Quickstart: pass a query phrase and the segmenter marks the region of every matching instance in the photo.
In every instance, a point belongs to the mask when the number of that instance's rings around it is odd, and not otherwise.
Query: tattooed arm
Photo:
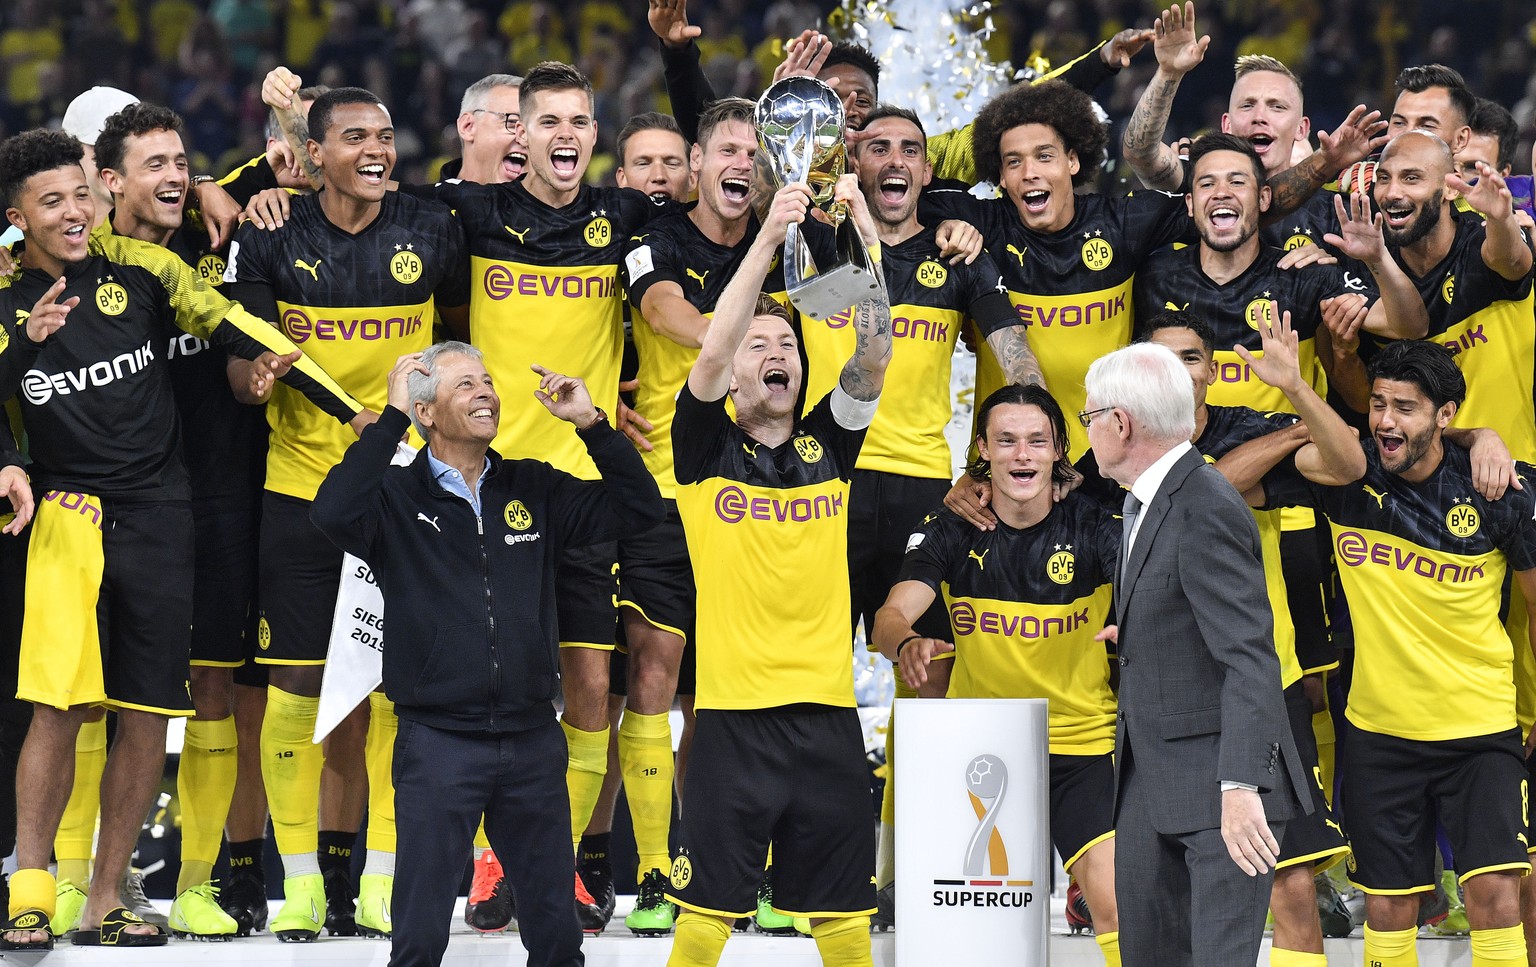
[[[1357,105],[1341,125],[1332,132],[1318,131],[1319,150],[1284,172],[1269,179],[1272,196],[1270,208],[1260,223],[1267,224],[1279,220],[1305,203],[1315,192],[1349,165],[1365,159],[1385,145],[1387,122],[1382,119],[1379,111],[1367,111],[1364,105]]]
[[[1006,378],[1010,383],[1027,385],[1032,384],[1044,386],[1043,373],[1037,360],[1028,343],[1026,326],[1016,325],[996,330],[987,337],[987,342],[995,356]]]
[[[298,93],[302,86],[300,78],[285,67],[279,66],[268,73],[262,84],[263,102],[274,111],[290,148],[313,189],[322,188],[323,172],[310,156],[307,149],[308,133],[307,119],[299,109]]]
[[[879,298],[859,303],[854,314],[856,345],[854,353],[842,369],[839,381],[840,388],[852,399],[862,402],[872,402],[878,399],[882,390],[886,370],[893,353],[891,316],[888,299],[882,294]]]
[[[1162,142],[1172,103],[1183,76],[1200,63],[1210,42],[1209,35],[1197,38],[1194,21],[1194,3],[1187,1],[1182,9],[1176,4],[1164,11],[1154,25],[1154,50],[1160,67],[1145,89],[1125,129],[1122,145],[1122,155],[1146,187],[1168,191],[1180,190],[1185,172],[1175,148]]]

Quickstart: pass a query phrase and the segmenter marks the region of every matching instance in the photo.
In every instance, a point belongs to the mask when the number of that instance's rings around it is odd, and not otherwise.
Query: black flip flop
[[[79,946],[145,947],[166,945],[169,938],[165,930],[157,925],[153,934],[128,933],[125,928],[135,925],[148,925],[139,917],[122,906],[110,911],[101,922],[100,929],[77,929],[71,936],[72,944]]]
[[[0,935],[0,950],[15,951],[45,951],[52,950],[54,946],[54,938],[50,931],[48,915],[40,909],[32,908],[8,919],[0,929],[0,933],[18,931],[42,931],[48,934],[48,939],[40,942],[14,942],[6,940]]]

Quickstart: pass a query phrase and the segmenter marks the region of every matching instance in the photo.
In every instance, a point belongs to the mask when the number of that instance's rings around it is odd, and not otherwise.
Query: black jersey
[[[944,598],[954,633],[955,663],[947,694],[964,698],[1048,698],[1051,754],[1101,755],[1113,750],[1115,699],[1110,689],[1105,647],[1094,638],[1104,628],[1111,603],[1111,584],[1121,544],[1121,522],[1107,506],[1075,492],[1053,507],[1043,521],[1027,529],[1014,529],[1000,519],[995,530],[983,532],[945,508],[929,516],[910,536],[898,580],[921,581]]]
[[[1415,484],[1383,469],[1374,441],[1364,440],[1367,471],[1360,480],[1341,486],[1315,486],[1293,471],[1278,470],[1265,478],[1266,497],[1272,502],[1315,501],[1328,515],[1341,582],[1350,602],[1356,657],[1346,717],[1360,729],[1421,741],[1438,741],[1504,732],[1516,727],[1514,647],[1501,621],[1501,595],[1507,571],[1536,568],[1536,468],[1517,462],[1525,490],[1510,490],[1498,501],[1487,501],[1473,487],[1470,454],[1457,446],[1444,446],[1442,462],[1425,482]]]
[[[1509,281],[1485,265],[1481,251],[1487,229],[1477,213],[1452,211],[1457,233],[1446,258],[1420,277],[1402,263],[1400,250],[1390,249],[1425,303],[1430,319],[1428,338],[1452,351],[1467,383],[1467,395],[1452,424],[1459,427],[1487,427],[1495,429],[1518,460],[1536,461],[1536,405],[1532,405],[1536,384],[1536,328],[1533,324],[1533,269],[1519,280]],[[1362,355],[1372,355],[1362,339]]]
[[[23,326],[34,305],[56,280],[33,268],[0,282],[0,322],[6,333],[0,341],[0,399],[17,393],[29,443],[33,476],[44,489],[70,490],[111,498],[184,500],[189,497],[187,474],[180,452],[177,412],[165,350],[165,327],[169,321],[235,355],[254,359],[263,352],[291,353],[294,344],[269,325],[224,298],[176,256],[159,246],[107,233],[92,234],[85,260],[65,267],[66,287],[60,298],[80,297],[65,326],[39,346],[27,339]],[[344,428],[361,407],[312,360],[303,357],[283,380]]]
[[[227,353],[201,337],[169,325],[166,334],[166,353],[181,426],[182,448],[194,502],[198,506],[247,505],[258,497],[264,475],[267,431],[263,407],[242,404],[234,396],[227,376]],[[202,228],[188,219],[164,246],[194,270],[201,281],[216,288],[222,286],[228,248],[214,249]]]
[[[926,228],[897,245],[882,245],[882,263],[891,312],[893,354],[886,373],[881,405],[869,430],[858,461],[858,468],[916,477],[950,479],[954,465],[944,431],[952,415],[950,375],[952,360],[961,325],[972,318],[985,336],[1018,323],[997,266],[985,252],[972,264],[951,265],[941,256],[933,228]],[[802,319],[806,352],[810,362],[806,378],[807,400],[820,400],[835,385],[847,360],[852,357],[857,343],[851,308],[822,320]]]
[[[699,402],[684,383],[679,393],[673,431],[678,510],[685,530],[697,588],[697,704],[700,709],[756,709],[803,703],[848,707],[855,705],[848,639],[850,588],[847,570],[847,504],[850,478],[865,431],[844,429],[834,417],[828,396],[797,422],[790,439],[775,448],[756,441],[740,429],[727,414],[726,399]]]
[[[1020,322],[1029,328],[1029,340],[1047,385],[1069,415],[1085,408],[1084,376],[1093,360],[1130,343],[1133,331],[1132,281],[1145,259],[1155,251],[1190,234],[1191,226],[1183,197],[1150,190],[1128,196],[1078,195],[1073,218],[1064,229],[1047,235],[1027,230],[1009,198],[980,201],[963,191],[939,190],[924,193],[920,215],[926,223],[935,224],[946,218],[964,219],[979,228],[999,269]],[[1070,453],[1076,458],[1087,449],[1086,430],[1069,418]],[[983,381],[978,372],[977,399],[1001,386],[1000,374]]]
[[[1218,366],[1218,380],[1208,391],[1209,402],[1220,405],[1247,406],[1263,411],[1283,411],[1292,409],[1282,393],[1259,380],[1231,347],[1241,345],[1256,355],[1262,355],[1262,337],[1258,328],[1272,299],[1281,313],[1288,311],[1299,340],[1298,355],[1302,375],[1322,396],[1326,391],[1326,378],[1316,352],[1315,335],[1322,323],[1321,301],[1353,290],[1374,299],[1374,290],[1364,286],[1351,287],[1339,266],[1316,264],[1284,270],[1277,266],[1285,251],[1263,246],[1252,265],[1237,277],[1224,284],[1213,281],[1201,269],[1198,245],[1161,253],[1150,258],[1136,279],[1135,298],[1138,313],[1143,319],[1165,309],[1187,310],[1208,321],[1215,333],[1214,357]]]
[[[280,187],[274,170],[264,154],[258,156],[221,178],[218,183],[240,206],[246,206],[254,196],[262,191]]]
[[[625,289],[633,323],[632,330],[639,365],[635,409],[654,426],[648,438],[655,449],[642,454],[666,498],[674,496],[675,484],[670,430],[677,396],[698,354],[698,347],[681,345],[655,329],[645,319],[641,308],[646,291],[659,282],[673,282],[681,288],[684,298],[705,317],[711,319],[717,302],[755,240],[760,227],[755,216],[750,216],[746,233],[734,246],[717,244],[700,231],[688,214],[697,203],[658,217],[626,241],[623,254]],[[816,225],[804,234],[817,262],[836,256],[832,233]],[[781,257],[776,254],[761,289],[782,304],[787,304]]]
[[[1260,238],[1265,246],[1279,248],[1287,252],[1311,244],[1332,250],[1324,241],[1326,235],[1340,233],[1334,202],[1339,193],[1333,188],[1326,187],[1314,193],[1294,211],[1260,229]],[[1369,283],[1370,277],[1367,273],[1365,280]]]
[[[571,203],[556,209],[535,198],[521,182],[494,185],[442,182],[433,191],[454,208],[467,233],[471,264],[470,321],[472,339],[482,350],[502,398],[500,428],[494,446],[502,455],[544,460],[583,479],[596,479],[596,470],[578,439],[533,396],[539,377],[528,367],[533,363],[583,379],[595,404],[610,410],[617,405],[623,334],[618,269],[624,245],[649,220],[676,206],[659,205],[637,190],[583,186]]]
[[[380,413],[387,401],[387,376],[399,356],[431,346],[435,304],[462,305],[466,300],[465,244],[461,227],[444,205],[391,192],[385,196],[377,218],[354,236],[328,221],[317,196],[296,197],[287,223],[269,232],[247,224],[240,229],[232,245],[225,277],[232,295],[248,302],[257,314],[270,313],[287,336],[368,408]],[[265,487],[279,493],[311,501],[322,480],[356,438],[350,431],[329,421],[306,399],[278,385],[266,408],[271,429]]]

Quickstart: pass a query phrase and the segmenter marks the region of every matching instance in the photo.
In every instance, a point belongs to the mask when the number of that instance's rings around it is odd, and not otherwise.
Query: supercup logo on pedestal
[[[1044,965],[1050,916],[1045,894],[1051,855],[1047,832],[1048,775],[1046,702],[1039,700],[949,700],[899,700],[894,714],[900,774],[933,777],[937,780],[896,785],[897,958],[902,967],[957,960],[966,963],[1008,963],[1012,967]]]

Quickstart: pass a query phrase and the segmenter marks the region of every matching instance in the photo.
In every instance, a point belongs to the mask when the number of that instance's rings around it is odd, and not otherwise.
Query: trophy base
[[[788,297],[792,305],[803,315],[821,321],[846,310],[857,303],[875,298],[881,293],[881,281],[875,273],[859,265],[843,263],[824,273],[813,276],[788,290]]]

